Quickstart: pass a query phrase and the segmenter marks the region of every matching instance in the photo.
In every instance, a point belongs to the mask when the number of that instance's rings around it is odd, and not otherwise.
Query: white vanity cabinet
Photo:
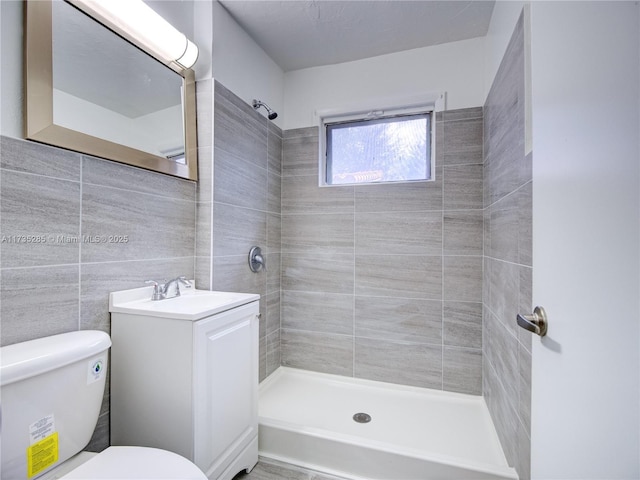
[[[258,345],[259,295],[237,294],[247,296],[226,310],[223,305],[215,314],[190,314],[190,318],[171,318],[179,315],[141,309],[137,312],[112,299],[110,307],[112,320],[111,379],[111,444],[116,445],[135,445],[162,448],[181,454],[194,462],[211,479],[232,479],[239,471],[252,469],[258,460],[258,378],[259,350]],[[154,301],[150,308],[162,309],[162,303],[170,300]],[[171,310],[171,305],[166,303],[167,310]],[[195,303],[206,303],[198,299]]]

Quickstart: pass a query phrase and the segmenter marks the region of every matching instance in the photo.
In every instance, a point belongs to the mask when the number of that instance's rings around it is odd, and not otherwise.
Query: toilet
[[[111,342],[109,335],[100,331],[77,331],[33,340],[0,348],[0,479],[5,480],[33,479],[44,480],[63,479],[68,480],[115,479],[154,479],[207,480],[205,474],[194,464],[182,456],[160,449],[144,447],[109,447],[101,453],[82,452],[92,437],[100,412],[107,375],[108,353]]]

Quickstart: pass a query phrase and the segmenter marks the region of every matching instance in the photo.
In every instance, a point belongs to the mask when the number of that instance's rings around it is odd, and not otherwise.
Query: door
[[[639,9],[635,2],[531,2],[531,96],[533,165],[533,302],[545,307],[550,325],[547,337],[534,337],[532,356],[532,478],[542,480],[639,478],[639,379],[640,210],[639,185]]]

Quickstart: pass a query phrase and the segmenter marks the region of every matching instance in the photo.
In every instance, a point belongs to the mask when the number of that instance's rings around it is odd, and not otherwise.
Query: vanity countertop
[[[110,293],[109,302],[109,312],[114,313],[121,313],[195,321],[246,304],[259,300],[260,296],[255,294],[201,290],[193,289],[182,292],[180,296],[161,300],[151,300],[153,286],[139,288]]]

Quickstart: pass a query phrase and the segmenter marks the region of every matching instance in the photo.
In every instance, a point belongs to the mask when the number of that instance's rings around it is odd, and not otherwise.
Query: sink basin
[[[254,294],[201,290],[196,289],[184,291],[181,296],[163,300],[151,301],[153,286],[110,293],[109,311],[113,313],[123,313],[195,321],[260,299],[258,294]]]

